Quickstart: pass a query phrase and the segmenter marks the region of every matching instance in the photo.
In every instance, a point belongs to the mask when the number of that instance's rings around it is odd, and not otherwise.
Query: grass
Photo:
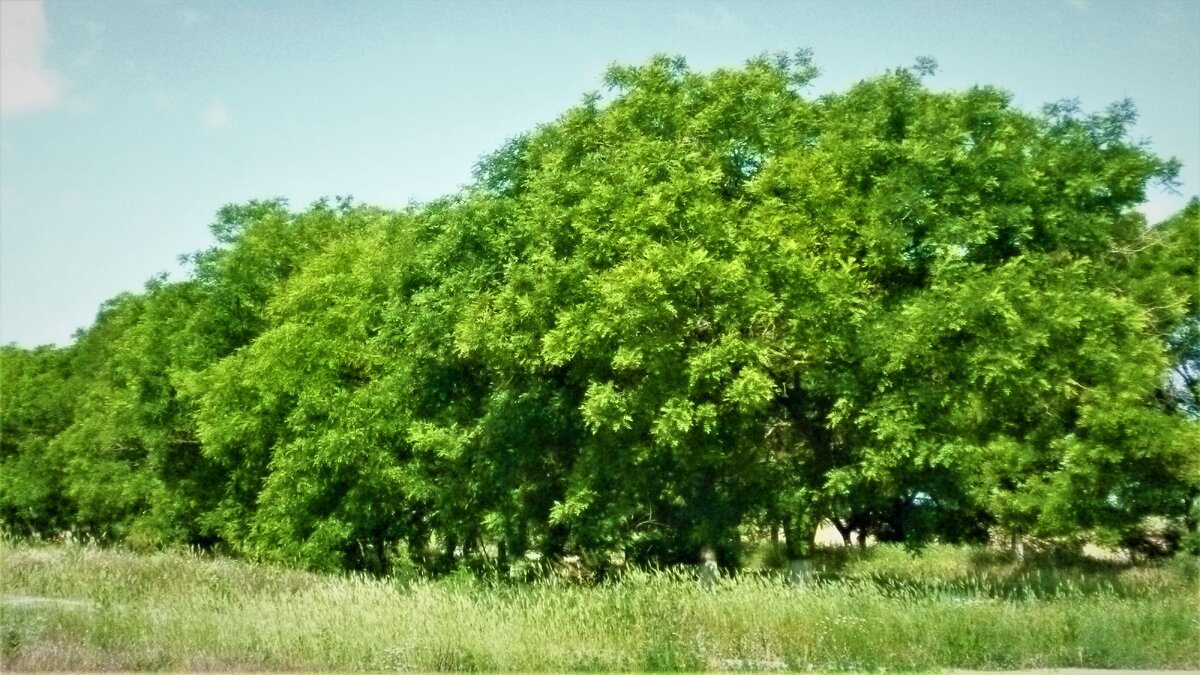
[[[935,546],[919,557],[885,545],[862,552],[831,552],[818,559],[816,579],[797,588],[767,573],[742,574],[706,589],[682,572],[630,572],[619,580],[589,587],[559,583],[499,584],[454,575],[437,580],[401,580],[348,576],[329,577],[184,553],[141,554],[79,546],[32,546],[0,541],[0,645],[5,670],[508,670],[890,670],[1050,668],[1200,668],[1200,617],[1194,559],[1141,567],[1033,562],[1021,568],[983,550]]]

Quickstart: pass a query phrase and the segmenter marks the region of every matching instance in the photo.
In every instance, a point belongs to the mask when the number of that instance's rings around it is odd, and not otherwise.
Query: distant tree
[[[1194,197],[1182,211],[1144,231],[1141,237],[1114,251],[1110,259],[1116,273],[1124,277],[1122,281],[1138,304],[1148,309],[1149,329],[1167,346],[1168,368],[1160,381],[1159,400],[1166,410],[1188,420],[1194,432],[1200,425],[1200,199]],[[1157,497],[1154,502],[1140,506],[1137,512],[1171,516],[1166,529],[1157,536],[1160,541],[1148,546],[1152,549],[1180,544],[1172,539],[1187,532],[1193,552],[1200,551],[1200,450],[1200,437],[1193,436],[1191,452],[1184,452],[1177,466],[1163,470],[1144,489]],[[1148,543],[1140,522],[1117,528],[1110,534],[1117,540],[1143,549]]]
[[[256,334],[250,343],[188,375],[184,385],[187,400],[195,407],[195,422],[205,458],[222,469],[227,480],[215,490],[217,502],[209,517],[213,529],[236,550],[259,557],[330,569],[362,566],[365,558],[383,556],[383,544],[403,520],[394,503],[396,464],[387,460],[388,442],[369,421],[384,421],[382,401],[366,406],[358,398],[381,362],[369,343],[379,329],[378,317],[384,310],[385,269],[396,261],[383,257],[378,225],[387,218],[378,210],[346,203],[332,209],[321,203],[303,214],[281,214],[272,209],[252,216],[228,252],[220,252],[207,280],[216,312],[244,313]],[[251,305],[240,300],[248,295],[259,298]]]
[[[12,533],[23,535],[48,535],[66,529],[74,518],[73,506],[61,497],[63,490],[63,462],[51,449],[51,441],[71,423],[77,387],[71,377],[71,350],[46,346],[32,349],[3,346],[0,350],[0,524]]]
[[[1185,208],[1170,218],[1147,229],[1141,237],[1114,251],[1112,257],[1117,271],[1128,275],[1127,284],[1138,302],[1150,312],[1152,329],[1167,342],[1171,366],[1163,388],[1163,401],[1181,414],[1195,418],[1200,417],[1200,281],[1200,204],[1200,198],[1193,197]]]
[[[202,521],[211,497],[225,478],[202,456],[189,409],[178,397],[178,376],[214,357],[200,345],[211,337],[190,329],[204,298],[194,282],[169,283],[157,278],[148,283],[144,294],[121,296],[106,306],[95,326],[81,334],[72,349],[71,370],[78,387],[71,423],[56,436],[51,447],[64,464],[64,498],[76,506],[74,527],[103,539],[128,539],[147,546],[171,543],[212,544],[216,539]]]

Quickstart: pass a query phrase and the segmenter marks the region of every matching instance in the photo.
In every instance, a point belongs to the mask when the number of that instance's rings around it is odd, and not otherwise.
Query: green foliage
[[[1128,540],[1151,515],[1183,528],[1200,492],[1197,425],[1198,204],[1152,228],[1134,211],[1154,182],[1170,184],[1178,168],[1127,136],[1135,114],[1128,101],[1088,116],[1066,101],[1035,115],[1012,107],[1008,93],[989,87],[935,93],[921,82],[937,68],[931,58],[813,100],[802,93],[817,72],[807,51],[701,74],[676,57],[610,68],[599,93],[479,162],[475,181],[456,196],[393,213],[340,200],[295,212],[279,199],[224,207],[212,227],[216,246],[189,257],[191,275],[182,281],[152,280],[143,293],[115,298],[70,348],[29,351],[6,347],[0,518],[16,532],[50,534],[67,529],[148,546],[190,543],[312,568],[387,571],[401,549],[417,564],[442,571],[464,559],[503,571],[532,552],[551,562],[575,553],[599,569],[615,558],[658,564],[696,562],[705,548],[732,567],[746,526],[783,530],[789,557],[803,556],[819,522],[905,544],[984,539],[993,531],[1071,540],[1086,532]]]
[[[26,535],[58,532],[67,527],[73,518],[70,505],[59,498],[63,488],[62,462],[51,449],[51,441],[70,424],[75,387],[68,383],[70,372],[68,354],[63,350],[48,347],[26,350],[5,346],[0,348],[0,482],[0,520],[15,533]]]
[[[1169,405],[1194,418],[1200,415],[1200,282],[1200,197],[1194,197],[1183,211],[1145,231],[1140,240],[1114,253],[1120,269],[1128,277],[1125,281],[1133,297],[1150,312],[1152,329],[1166,339],[1172,368],[1164,388],[1164,397]]]

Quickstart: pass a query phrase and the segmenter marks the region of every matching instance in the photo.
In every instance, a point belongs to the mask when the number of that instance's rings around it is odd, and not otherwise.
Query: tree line
[[[1009,93],[987,86],[941,93],[924,84],[928,60],[820,97],[805,94],[818,71],[803,53],[754,59],[741,68],[697,73],[676,57],[610,68],[599,93],[478,162],[473,182],[452,196],[395,212],[339,199],[294,211],[281,199],[226,206],[212,224],[215,246],[187,257],[189,275],[110,299],[69,347],[1,348],[0,521],[11,532],[49,537],[64,531],[145,546],[189,544],[318,569],[386,570],[398,550],[436,570],[486,552],[501,569],[529,551],[554,559],[569,553],[661,564],[694,561],[706,547],[733,566],[746,530],[782,533],[790,558],[804,557],[818,523],[830,519],[843,533],[909,542],[979,540],[994,532],[1059,541],[1131,541],[1151,515],[1182,535],[1200,516],[1200,285],[1200,200],[1153,227],[1135,210],[1152,184],[1172,185],[1179,167],[1128,136],[1136,112],[1127,101],[1090,115],[1066,101],[1034,114],[1013,107]]]

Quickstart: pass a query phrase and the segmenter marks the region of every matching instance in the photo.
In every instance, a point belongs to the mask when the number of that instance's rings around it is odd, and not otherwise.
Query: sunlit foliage
[[[935,67],[928,58],[821,98],[804,95],[817,72],[806,51],[705,74],[672,57],[608,70],[600,93],[481,160],[473,183],[452,197],[393,213],[340,200],[295,212],[279,200],[225,207],[214,224],[215,248],[190,256],[192,276],[109,301],[94,324],[63,350],[4,348],[3,463],[0,516],[16,532],[49,534],[68,528],[145,545],[187,542],[315,568],[388,570],[397,551],[433,569],[483,555],[503,570],[526,552],[660,563],[695,561],[706,547],[734,566],[742,533],[753,527],[784,532],[791,557],[802,557],[818,523],[831,519],[843,532],[911,543],[985,538],[992,533],[1076,541],[1085,534],[1128,542],[1148,515],[1182,528],[1200,490],[1197,424],[1197,203],[1153,228],[1135,211],[1152,183],[1171,184],[1178,167],[1128,138],[1135,111],[1127,101],[1090,116],[1065,102],[1030,115],[993,87],[939,93],[921,82]]]

